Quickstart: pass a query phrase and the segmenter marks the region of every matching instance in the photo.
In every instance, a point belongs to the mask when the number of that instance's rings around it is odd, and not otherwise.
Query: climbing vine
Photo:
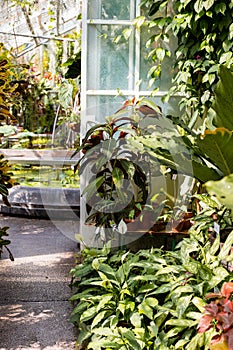
[[[150,55],[154,58],[154,66],[150,72],[156,72],[158,67],[161,63],[161,59],[167,55],[169,50],[162,44],[162,40],[172,38],[177,41],[177,47],[175,53],[175,73],[173,77],[173,83],[167,98],[172,94],[181,93],[183,97],[181,98],[180,105],[181,109],[185,112],[185,120],[190,126],[194,125],[200,116],[204,118],[212,102],[213,90],[218,78],[218,70],[219,64],[223,64],[232,69],[233,61],[233,0],[226,1],[216,0],[142,0],[141,7],[147,9],[148,17],[147,21],[141,21],[144,25],[158,27],[159,33],[150,38],[148,42],[151,46],[151,51]],[[152,46],[157,43],[156,51]]]

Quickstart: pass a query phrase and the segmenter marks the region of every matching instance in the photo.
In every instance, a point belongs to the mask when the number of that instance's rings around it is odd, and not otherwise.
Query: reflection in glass
[[[127,96],[106,96],[98,95],[96,96],[88,96],[87,101],[88,108],[87,112],[91,115],[95,115],[96,121],[99,122],[103,122],[105,121],[105,117],[110,116],[112,115],[122,107],[124,103],[127,99],[131,98]]]
[[[88,1],[88,19],[94,19],[117,20],[115,19],[122,20],[129,20],[130,18],[130,0],[119,0],[115,1],[105,0],[100,1],[98,0],[90,0],[92,1]]]
[[[128,99],[132,99],[132,96],[108,96],[96,95],[94,96],[88,96],[87,100],[87,104],[88,108],[85,112],[89,115],[95,116],[95,120],[98,122],[104,122],[106,117],[112,115],[123,106],[124,102]],[[154,102],[154,103],[161,107],[162,113],[165,115],[169,115],[180,116],[180,110],[178,106],[179,101],[181,97],[171,97],[168,103],[163,103],[161,97],[156,96],[149,99]]]
[[[169,42],[155,42],[147,48],[146,44],[148,39],[153,35],[155,35],[155,30],[151,31],[150,29],[146,28],[141,31],[140,59],[140,82],[141,80],[140,90],[152,90],[158,87],[160,91],[168,91],[171,86],[172,81],[172,77],[174,74],[174,53],[176,46],[176,40],[172,37]],[[149,79],[150,81],[151,76],[147,76],[149,71],[152,66],[156,66],[156,62],[154,62],[152,58],[148,58],[148,54],[154,49],[159,47],[163,47],[172,52],[172,57],[165,57],[162,63],[161,68],[162,73],[160,77],[156,79],[152,86],[148,87]]]
[[[88,59],[88,66],[87,68],[89,72],[88,79],[88,90],[93,89],[100,90],[128,89],[129,79],[129,42],[123,38],[116,44],[113,42],[115,37],[122,33],[122,30],[127,27],[119,25],[89,25],[89,35],[88,48],[89,52]]]

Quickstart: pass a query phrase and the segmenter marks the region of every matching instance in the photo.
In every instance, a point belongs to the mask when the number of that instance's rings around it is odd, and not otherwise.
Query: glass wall
[[[143,9],[141,9],[139,0],[89,0],[83,2],[82,27],[82,64],[81,87],[81,139],[94,122],[104,122],[106,117],[116,112],[123,104],[128,99],[144,97],[151,97],[153,92],[152,100],[160,106],[165,114],[173,114],[177,109],[177,98],[173,97],[167,104],[162,104],[161,97],[166,95],[171,83],[174,68],[171,59],[166,59],[163,64],[161,78],[155,81],[154,85],[149,86],[148,72],[154,63],[148,59],[148,54],[152,49],[146,45],[148,39],[159,29],[144,27],[137,29],[133,22],[135,18],[143,14]],[[81,197],[81,234],[85,237],[85,241],[90,243],[95,234],[95,228],[84,225],[86,214],[85,198]],[[89,173],[82,175],[80,182],[81,191],[88,183]],[[175,49],[175,41],[165,43],[171,48]],[[156,87],[158,88],[158,92],[154,93]],[[155,50],[157,43],[153,43]]]
[[[82,70],[81,103],[83,111],[87,110],[96,106],[96,116],[98,120],[100,116],[99,106],[103,103],[123,102],[128,98],[144,96],[146,97],[150,96],[152,91],[157,87],[158,93],[153,93],[153,99],[161,106],[164,111],[174,111],[178,102],[173,98],[168,105],[162,105],[161,99],[167,92],[171,84],[171,80],[174,70],[174,66],[170,58],[165,59],[162,66],[162,76],[149,86],[148,70],[155,64],[148,59],[148,54],[152,47],[147,48],[146,41],[159,29],[144,27],[137,29],[133,24],[133,20],[144,13],[139,0],[118,0],[111,2],[108,0],[90,0],[83,4],[83,29]],[[174,40],[165,44],[174,51],[176,44]],[[156,49],[156,42],[153,47]]]

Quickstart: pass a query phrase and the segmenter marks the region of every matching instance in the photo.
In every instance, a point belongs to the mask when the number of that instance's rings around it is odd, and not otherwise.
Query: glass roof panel
[[[13,50],[13,53],[17,56],[21,55],[25,52],[46,42],[51,38],[57,37],[61,37],[77,28],[77,17],[80,12],[80,0],[57,0],[52,2],[47,0],[37,0],[32,8],[27,7],[29,6],[16,5],[9,1],[4,1],[0,13],[0,42],[3,42],[5,46],[8,50]]]

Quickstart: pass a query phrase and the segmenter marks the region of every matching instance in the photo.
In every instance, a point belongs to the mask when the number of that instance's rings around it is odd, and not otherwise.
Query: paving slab
[[[31,349],[56,350],[74,350],[77,337],[77,329],[68,321],[72,310],[69,300],[72,292],[69,286],[71,276],[69,272],[75,263],[75,254],[78,250],[77,243],[64,234],[49,220],[13,217],[0,215],[0,226],[10,226],[9,232],[11,243],[9,247],[16,261],[10,261],[6,251],[0,260],[0,350],[27,350]]]

